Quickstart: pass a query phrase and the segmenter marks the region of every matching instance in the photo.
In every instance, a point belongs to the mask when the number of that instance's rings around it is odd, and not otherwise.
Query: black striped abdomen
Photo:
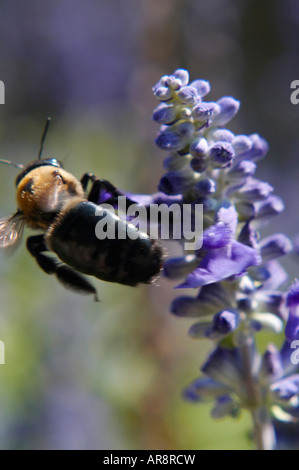
[[[99,211],[99,206],[87,201],[82,201],[64,212],[53,224],[46,235],[46,241],[50,249],[54,251],[62,261],[81,273],[94,276],[103,280],[133,286],[139,283],[148,283],[161,272],[162,262],[162,249],[158,243],[151,239],[144,233],[139,231],[130,224],[120,219],[111,212],[104,209],[101,215],[96,215]],[[100,240],[95,234],[99,235],[100,227],[104,225],[106,229],[113,233],[112,224],[115,224],[115,239],[107,238]],[[131,239],[128,234],[138,236],[135,240]],[[126,234],[124,239],[119,239],[119,234]]]

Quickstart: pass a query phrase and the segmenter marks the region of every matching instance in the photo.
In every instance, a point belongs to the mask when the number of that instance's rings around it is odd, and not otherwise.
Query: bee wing
[[[21,240],[22,235],[24,227],[24,221],[21,213],[17,212],[17,213],[11,216],[0,218],[0,248],[5,248],[8,255],[12,255],[18,247]]]

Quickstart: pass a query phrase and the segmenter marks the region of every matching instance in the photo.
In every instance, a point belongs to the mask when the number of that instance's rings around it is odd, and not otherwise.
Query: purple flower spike
[[[218,344],[201,369],[204,376],[194,381],[185,391],[185,397],[191,401],[213,400],[212,417],[234,416],[243,409],[251,410],[255,427],[253,435],[259,448],[275,449],[274,419],[294,421],[295,415],[299,416],[299,370],[299,281],[295,282],[287,294],[283,289],[288,279],[287,271],[279,264],[279,257],[291,252],[299,251],[299,240],[294,249],[289,239],[283,234],[271,234],[264,238],[260,230],[272,217],[280,214],[284,209],[283,201],[273,193],[272,185],[257,178],[257,164],[269,151],[268,142],[256,133],[249,135],[236,135],[225,125],[238,113],[240,102],[228,95],[214,102],[203,101],[210,89],[209,83],[201,79],[190,82],[188,73],[180,68],[174,74],[164,76],[152,90],[161,103],[154,111],[154,120],[160,124],[160,133],[156,141],[159,147],[169,152],[163,166],[165,172],[160,181],[159,189],[167,198],[180,197],[180,205],[190,204],[191,225],[196,230],[193,239],[199,243],[183,246],[185,257],[168,259],[164,264],[164,274],[171,279],[185,279],[178,287],[198,289],[193,295],[178,296],[171,304],[171,311],[175,316],[198,319],[189,330],[189,335],[196,339],[207,338]],[[273,344],[267,345],[265,353],[260,353],[256,344],[256,336],[259,331],[268,331],[279,336],[285,327],[286,342],[279,352]],[[195,224],[197,214],[203,214],[201,227]],[[184,226],[182,218],[179,225]]]

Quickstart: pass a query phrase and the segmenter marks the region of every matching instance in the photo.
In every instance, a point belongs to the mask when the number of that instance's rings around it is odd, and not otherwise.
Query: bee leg
[[[95,174],[91,172],[86,172],[82,177],[80,181],[84,191],[88,190],[87,189],[88,184],[90,181],[93,182],[97,179],[98,179]]]
[[[67,288],[86,294],[94,294],[95,301],[99,301],[96,289],[89,282],[86,278],[79,273],[68,266],[59,262],[43,252],[49,251],[45,243],[44,236],[42,235],[38,235],[36,236],[32,236],[27,239],[27,248],[30,253],[35,259],[42,270],[49,275],[55,274],[58,280]]]
[[[97,176],[92,173],[85,173],[81,179],[81,183],[85,192],[89,182],[92,181],[92,186],[90,191],[87,197],[88,201],[98,204],[104,203],[109,204],[114,207],[117,207],[118,203],[118,198],[126,195],[120,191],[113,185],[108,181],[103,179],[99,179]],[[137,203],[126,197],[126,207],[129,207],[133,204]]]

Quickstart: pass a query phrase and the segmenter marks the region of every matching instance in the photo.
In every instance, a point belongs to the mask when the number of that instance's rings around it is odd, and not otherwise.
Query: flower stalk
[[[244,334],[240,346],[242,356],[244,372],[244,380],[248,404],[248,408],[251,414],[253,425],[253,439],[256,446],[257,450],[274,450],[276,445],[276,439],[274,429],[267,405],[262,401],[266,398],[262,396],[262,391],[259,384],[257,375],[252,368],[252,347],[255,347],[253,336],[246,336]]]

